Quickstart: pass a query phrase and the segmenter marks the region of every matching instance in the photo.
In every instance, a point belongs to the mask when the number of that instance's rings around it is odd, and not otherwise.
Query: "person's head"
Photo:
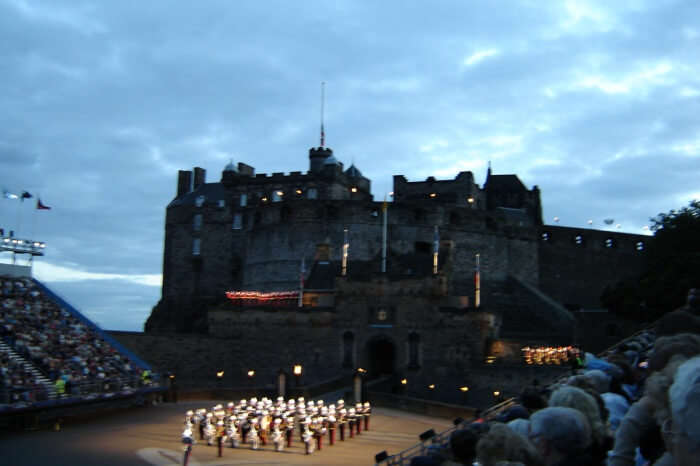
[[[476,456],[476,445],[479,439],[478,434],[475,429],[469,428],[455,430],[451,435],[449,442],[453,458],[456,460],[465,464],[471,464]]]
[[[649,372],[654,372],[663,369],[674,355],[680,354],[687,357],[691,357],[700,354],[700,335],[686,333],[676,334],[676,335],[661,337],[656,340],[654,350],[650,357],[648,366]]]
[[[494,466],[498,463],[504,461],[521,462],[528,465],[541,463],[538,453],[532,444],[523,436],[511,429],[506,425],[501,423],[495,422],[491,427],[488,433],[484,434],[478,442],[476,448],[476,456],[480,464],[484,466]]]
[[[585,417],[580,411],[566,407],[548,407],[533,414],[530,419],[530,430],[528,437],[540,454],[546,465],[551,465],[568,458],[572,458],[582,453],[591,443],[590,427]]]
[[[602,420],[599,406],[594,397],[578,387],[568,386],[562,386],[552,393],[549,400],[549,406],[554,407],[567,407],[575,409],[581,412],[586,418],[591,429],[591,433],[594,441],[601,442],[606,435],[606,427]]]
[[[541,409],[546,407],[546,400],[542,396],[539,389],[534,386],[532,387],[527,387],[520,393],[519,398],[520,403],[531,412]]]
[[[670,437],[673,445],[672,452],[676,466],[695,465],[700,454],[700,402],[700,357],[693,357],[681,365],[676,373],[673,383],[669,391],[669,398],[671,406],[671,421],[666,423],[661,430]]]

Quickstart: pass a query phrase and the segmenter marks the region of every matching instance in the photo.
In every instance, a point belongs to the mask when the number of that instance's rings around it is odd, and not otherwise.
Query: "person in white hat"
[[[282,421],[280,418],[276,418],[273,422],[273,426],[272,430],[271,439],[275,447],[275,451],[282,451],[284,447],[284,442],[283,435],[280,429]]]
[[[215,437],[215,427],[213,417],[213,413],[207,413],[205,418],[204,433],[204,438],[209,446],[213,445]]]
[[[348,422],[347,415],[347,411],[344,407],[340,407],[338,411],[337,421],[340,434],[340,440],[343,441],[345,440],[345,429]]]
[[[251,445],[251,449],[256,450],[259,448],[258,424],[258,418],[253,418],[250,422],[250,429],[248,433]]]
[[[240,441],[240,435],[238,425],[238,419],[233,414],[228,418],[226,434],[228,438],[231,442],[231,447],[236,449],[239,445]]]
[[[307,417],[303,420],[302,424],[302,440],[305,445],[305,453],[308,455],[314,452],[313,438],[313,432],[310,430],[311,418]]]
[[[365,428],[365,432],[369,430],[369,422],[371,414],[371,406],[369,401],[363,403],[363,412]]]
[[[185,427],[185,428],[182,434],[182,443],[185,444],[184,450],[183,465],[187,466],[188,464],[192,449],[192,447],[195,442],[193,437],[193,433],[191,427]]]

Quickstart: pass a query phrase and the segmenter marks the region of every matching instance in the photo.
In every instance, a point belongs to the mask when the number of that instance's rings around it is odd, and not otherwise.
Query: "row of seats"
[[[97,394],[131,390],[150,382],[150,373],[145,367],[141,367],[106,341],[102,334],[59,305],[50,297],[30,278],[0,277],[0,336],[3,344],[0,350],[3,378],[0,388],[0,404],[10,405],[25,404],[56,398],[77,397],[93,397]]]

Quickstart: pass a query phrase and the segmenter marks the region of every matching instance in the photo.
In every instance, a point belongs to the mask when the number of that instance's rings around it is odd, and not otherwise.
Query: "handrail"
[[[421,442],[398,453],[390,456],[379,462],[375,463],[378,466],[382,464],[389,466],[402,466],[409,463],[404,463],[404,461],[409,460],[415,456],[424,454],[428,450],[431,445],[439,444],[445,442],[455,430],[461,429],[475,420],[473,417],[472,419],[463,421],[457,425],[437,434],[430,439],[430,446],[425,442]],[[481,418],[485,420],[490,420],[515,403],[515,398],[509,398],[489,408],[482,414]]]

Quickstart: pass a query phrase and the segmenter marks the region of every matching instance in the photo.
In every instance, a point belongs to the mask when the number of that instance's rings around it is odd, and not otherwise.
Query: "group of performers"
[[[199,440],[218,447],[218,456],[222,457],[224,445],[235,449],[244,444],[255,450],[271,442],[277,452],[292,446],[295,429],[298,429],[300,441],[305,444],[305,454],[311,454],[316,449],[321,450],[323,446],[323,439],[327,434],[329,445],[335,445],[337,429],[341,441],[346,441],[346,430],[349,438],[361,434],[362,430],[369,430],[371,410],[370,402],[358,403],[353,407],[347,407],[342,399],[333,404],[326,406],[322,400],[306,402],[303,397],[286,400],[279,396],[275,402],[267,398],[242,399],[237,403],[229,402],[226,407],[220,404],[215,406],[210,410],[200,409],[187,411],[184,422],[185,427],[181,438],[185,446],[185,463],[186,465],[198,431]]]

